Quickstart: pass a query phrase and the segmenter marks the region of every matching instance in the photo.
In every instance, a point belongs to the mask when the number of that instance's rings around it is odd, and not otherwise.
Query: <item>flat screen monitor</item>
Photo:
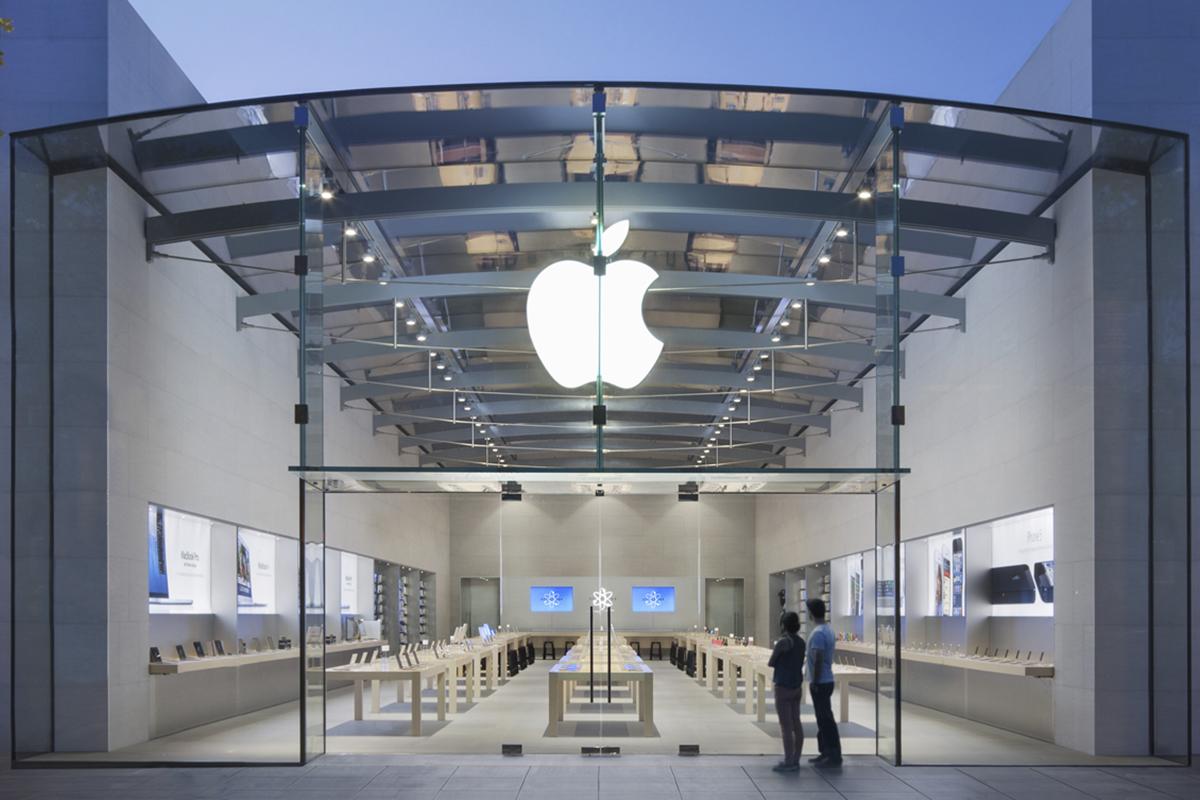
[[[563,613],[573,611],[573,586],[531,586],[530,591],[530,611],[541,613]]]
[[[633,612],[646,613],[673,613],[675,609],[675,586],[634,586],[632,590],[631,607]]]

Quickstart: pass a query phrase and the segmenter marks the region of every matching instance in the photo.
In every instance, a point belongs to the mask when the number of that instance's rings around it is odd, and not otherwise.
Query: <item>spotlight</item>
[[[867,200],[871,199],[872,195],[871,190],[864,187],[858,191],[857,195],[858,199],[863,200]]]
[[[401,300],[397,300],[395,303],[395,308],[399,309],[403,309],[405,306],[405,302]]]
[[[802,302],[799,300],[793,300],[790,306],[794,309],[800,309],[802,306]]]
[[[806,281],[806,286],[811,287],[816,285],[816,281],[811,279],[810,279]]]
[[[755,377],[752,373],[751,375],[747,376],[746,380],[749,382],[753,382],[757,379]]]
[[[830,263],[831,259],[830,254],[825,253],[818,256],[818,263],[822,264],[826,264]]]
[[[779,343],[781,340],[781,336],[777,334],[776,334],[771,337],[771,342],[774,343]]]
[[[357,236],[357,229],[351,226],[344,227],[344,236],[351,238]]]
[[[763,366],[759,363],[755,363],[752,369],[756,372],[761,371],[762,367]]]
[[[418,323],[417,322],[414,318],[408,318],[406,321],[406,325],[412,327],[410,326],[414,326]]]
[[[849,233],[847,229],[843,228],[837,228],[834,235],[838,238],[845,238]]]
[[[436,363],[435,368],[439,370],[444,370],[445,368],[445,364],[443,363]],[[465,407],[468,409],[469,411],[469,407]]]
[[[786,327],[790,326],[790,320],[789,320],[785,318],[779,323],[781,327]]]
[[[416,340],[419,342],[426,342],[428,337],[423,331],[416,336]]]
[[[365,253],[362,257],[362,261],[369,264],[374,262],[377,258],[371,253]]]
[[[326,187],[321,189],[320,194],[321,199],[327,201],[333,199],[334,193],[330,189]]]
[[[443,375],[443,380],[448,382],[452,380],[452,375],[448,373]]]

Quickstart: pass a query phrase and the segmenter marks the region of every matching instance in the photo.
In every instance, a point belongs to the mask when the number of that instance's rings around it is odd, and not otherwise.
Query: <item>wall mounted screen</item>
[[[675,586],[633,586],[632,591],[632,611],[643,613],[675,613]]]
[[[992,537],[992,568],[990,574],[990,596],[993,616],[1054,616],[1054,577],[1053,508],[1047,508],[990,522]]]
[[[573,611],[573,586],[530,586],[530,608],[531,612],[548,613],[563,613]]]

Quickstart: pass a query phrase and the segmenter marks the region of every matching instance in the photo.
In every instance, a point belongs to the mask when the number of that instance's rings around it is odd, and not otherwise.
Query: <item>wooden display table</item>
[[[405,682],[410,683],[412,691],[410,736],[420,736],[422,715],[421,682],[427,678],[437,678],[437,720],[445,720],[447,711],[447,678],[451,668],[451,660],[436,660],[413,667],[401,667],[396,657],[392,656],[367,664],[353,664],[326,669],[326,674],[354,682],[354,719],[360,721],[364,719],[363,706],[364,683],[371,680],[371,713],[380,713],[381,683],[394,680],[397,684],[397,702],[403,702]]]
[[[185,660],[164,660],[160,663],[149,663],[149,675],[173,675],[215,669],[243,667],[254,664],[292,659],[299,659],[303,647],[295,647],[288,649],[266,650],[241,654],[189,658]],[[363,640],[359,641],[341,642],[325,647],[326,654],[349,652],[378,648],[387,643],[381,640]]]
[[[548,725],[545,735],[549,737],[559,737],[559,725],[565,721],[566,708],[578,685],[592,679],[598,684],[606,685],[610,679],[605,637],[596,637],[594,662],[589,661],[589,640],[585,635],[581,641],[550,670],[548,682]],[[643,724],[643,736],[655,736],[653,700],[653,671],[627,644],[619,643],[615,638],[612,656],[611,682],[629,684],[639,722]]]

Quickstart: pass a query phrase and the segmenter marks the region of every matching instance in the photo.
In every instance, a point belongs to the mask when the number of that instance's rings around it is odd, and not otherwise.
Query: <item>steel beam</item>
[[[343,194],[323,204],[324,220],[337,225],[364,220],[390,220],[387,233],[396,238],[464,233],[481,230],[542,230],[587,228],[592,208],[591,187],[585,183],[531,183],[388,190]],[[811,190],[751,187],[715,184],[648,183],[614,183],[609,191],[612,216],[629,218],[635,230],[677,229],[796,237],[798,223],[804,219],[875,222],[874,201],[861,201],[852,194]],[[904,227],[1049,247],[1054,241],[1055,224],[1052,219],[1004,211],[919,200],[905,201]],[[146,241],[150,246],[293,227],[295,201],[273,200],[162,215],[145,220]]]
[[[694,444],[698,440],[707,440],[712,434],[713,426],[708,424],[659,426],[651,427],[652,423],[611,421],[605,427],[605,439],[621,436],[634,440],[672,441],[679,440]],[[594,428],[589,421],[556,425],[512,425],[494,426],[483,422],[487,435],[501,436],[505,446],[543,440],[576,439],[594,437]],[[442,444],[482,443],[484,435],[479,432],[472,433],[473,424],[467,423],[434,430],[420,430],[414,433],[398,436],[403,446],[427,445],[435,450]],[[735,424],[732,428],[734,443],[760,443],[768,447],[785,446],[780,440],[791,436],[787,426],[776,426],[778,430],[763,430]],[[716,434],[722,446],[729,441],[729,430],[723,430]]]
[[[873,312],[876,306],[876,294],[873,285],[848,283],[816,282],[811,286],[803,279],[733,273],[662,270],[648,292],[701,296],[804,299],[816,304]],[[509,295],[527,292],[539,270],[522,270],[509,272],[478,272],[409,277],[381,285],[376,282],[328,285],[325,290],[325,312],[330,312],[390,303],[420,297]],[[965,320],[965,298],[902,289],[900,293],[901,310],[911,314],[927,314],[961,321]],[[237,297],[237,316],[240,322],[252,317],[295,311],[296,297],[292,290]],[[326,360],[337,361],[349,357],[343,354]],[[375,351],[363,355],[379,355]]]
[[[509,107],[447,111],[400,111],[335,117],[330,122],[331,131],[342,146],[379,145],[402,142],[438,140],[583,135],[591,132],[591,119],[588,107]],[[607,110],[607,132],[706,139],[765,140],[847,147],[857,142],[870,121],[861,117],[793,112],[764,112],[649,106],[615,106]],[[906,127],[905,151],[1050,171],[1060,170],[1066,154],[1066,143],[1051,139],[1038,139],[911,122]],[[294,145],[294,132],[286,122],[147,139],[134,142],[134,154],[140,169],[147,170],[284,152]]]

